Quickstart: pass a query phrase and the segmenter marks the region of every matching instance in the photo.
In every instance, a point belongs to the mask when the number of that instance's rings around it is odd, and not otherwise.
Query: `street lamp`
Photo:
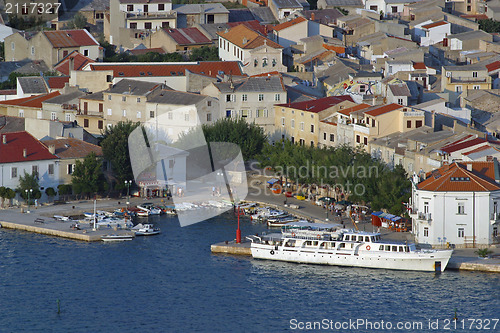
[[[126,201],[127,207],[128,207],[130,203],[130,187],[132,183],[132,180],[125,180],[124,182],[127,187],[127,203]]]
[[[32,194],[33,190],[34,189],[25,189],[25,192],[28,198],[27,203],[28,201],[28,206],[27,213],[31,212],[30,211],[30,194]]]

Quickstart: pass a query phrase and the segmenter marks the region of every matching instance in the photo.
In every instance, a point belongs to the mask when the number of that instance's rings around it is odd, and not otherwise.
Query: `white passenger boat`
[[[131,234],[107,234],[109,235],[105,235],[101,236],[101,239],[106,242],[128,241],[132,240],[135,236]]]
[[[155,228],[152,224],[143,224],[139,223],[139,224],[132,228],[131,230],[135,232],[135,235],[140,236],[144,236],[155,235],[160,233],[160,229],[159,228]]]
[[[161,209],[160,209],[156,207],[151,203],[143,203],[145,204],[137,205],[137,207],[139,210],[137,213],[138,217],[139,216],[160,215],[162,213]]]
[[[251,250],[253,258],[305,263],[386,269],[440,272],[445,270],[453,250],[417,250],[415,244],[410,244],[398,242],[382,241],[379,233],[366,232],[343,229],[338,225],[334,225],[299,222],[294,222],[283,226],[282,232],[261,236],[252,236],[246,237],[252,241]]]

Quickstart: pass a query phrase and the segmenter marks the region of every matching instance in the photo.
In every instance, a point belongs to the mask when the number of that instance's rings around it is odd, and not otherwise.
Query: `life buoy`
[[[275,253],[274,250],[271,250],[270,253],[272,255],[276,254]]]
[[[317,239],[321,239],[321,235],[319,233],[317,236]]]
[[[296,235],[293,231],[291,235],[293,237],[295,237]]]
[[[367,245],[366,247],[366,251],[367,249],[368,251],[371,249],[370,245]]]

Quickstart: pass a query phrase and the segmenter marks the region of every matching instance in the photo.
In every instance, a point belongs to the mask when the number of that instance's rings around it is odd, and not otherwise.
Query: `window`
[[[366,86],[364,85],[360,85],[359,88],[359,92],[361,93],[365,93],[366,89]]]
[[[304,139],[300,139],[299,141],[299,145],[302,146],[304,146],[305,140]]]
[[[135,22],[131,22],[130,25],[130,29],[137,29],[137,23]]]
[[[170,26],[169,22],[162,22],[162,28],[166,29],[170,28]]]
[[[356,142],[359,143],[360,143],[360,135],[356,135]]]
[[[295,143],[294,137],[292,136],[291,138],[291,142],[294,143]]]
[[[15,50],[15,43],[13,42],[11,42],[11,50]]]
[[[173,112],[168,112],[167,115],[168,120],[172,120],[173,118]]]
[[[226,118],[231,118],[232,112],[231,110],[226,110]]]
[[[415,127],[417,128],[422,127],[422,120],[417,120],[416,122],[416,126]]]
[[[334,142],[334,134],[330,134],[330,141],[333,142]]]
[[[281,119],[281,124],[284,128],[285,124],[285,119],[283,116]]]
[[[142,111],[137,111],[136,115],[137,119],[140,119],[142,117],[141,112]]]
[[[264,101],[264,94],[258,94],[258,101]]]
[[[465,233],[464,230],[464,228],[458,228],[458,238],[463,238]]]
[[[51,120],[53,121],[57,120],[57,116],[56,112],[51,112]]]
[[[103,129],[103,120],[98,120],[98,129]]]
[[[72,174],[73,172],[73,164],[68,164],[67,167],[67,174]]]
[[[33,165],[32,168],[32,175],[38,178],[38,174],[39,174],[38,170],[38,166],[37,165]]]
[[[72,114],[69,113],[65,114],[65,121],[69,122],[73,120],[71,120],[71,115]]]
[[[423,233],[424,235],[424,237],[428,237],[429,235],[429,229],[428,227],[424,227]]]
[[[103,111],[103,104],[101,103],[99,103],[99,112],[102,113]]]
[[[456,88],[456,92],[461,92],[462,90],[462,86],[460,85],[458,85],[454,88]]]
[[[19,110],[19,115],[17,115],[21,118],[25,117],[24,116],[24,110],[22,109]]]
[[[141,101],[140,97],[137,97],[137,103],[140,103]]]
[[[311,134],[312,133],[314,133],[314,125],[310,125]]]
[[[87,127],[85,128],[89,127],[89,120],[88,119],[84,119],[84,127]]]
[[[411,128],[411,120],[408,120],[407,123],[407,128]]]
[[[367,137],[364,137],[363,142],[365,146],[366,146],[368,142],[367,141]]]
[[[474,71],[473,73],[472,71],[472,77],[477,78],[478,76],[478,72]]]
[[[478,85],[474,85],[473,88],[475,90],[479,90],[480,88],[480,86]]]
[[[122,96],[122,101],[125,102],[126,102],[126,96]]]
[[[398,100],[397,104],[402,105],[403,105],[404,101],[402,98],[398,98]]]
[[[17,167],[12,167],[11,170],[11,178],[17,178],[18,173],[17,171]]]
[[[144,13],[146,13],[150,10],[147,9],[149,9],[148,6],[149,5],[144,5],[143,8]]]
[[[152,29],[152,23],[150,22],[145,22],[144,24],[144,28],[149,30]]]
[[[37,111],[37,119],[42,119],[42,111]]]
[[[249,117],[249,110],[240,110],[240,115],[242,118],[246,118]]]
[[[84,55],[84,56],[88,57],[89,55],[89,50],[88,49],[84,49],[84,53],[83,51]]]
[[[266,67],[268,65],[268,61],[267,58],[263,58],[262,61],[262,67]]]
[[[158,4],[158,11],[164,11],[165,9],[164,4]]]
[[[122,111],[122,116],[125,117],[127,116],[126,111],[124,108]]]
[[[295,127],[295,121],[293,118],[291,121],[291,128],[294,129]]]
[[[301,122],[299,126],[301,127],[299,127],[301,131],[304,131],[304,122]]]
[[[268,116],[268,111],[269,110],[265,109],[263,111],[263,117],[267,118],[269,115]]]
[[[275,94],[275,101],[280,101],[280,94]]]
[[[207,101],[207,106],[210,107],[212,106],[212,101],[210,100]]]
[[[323,140],[325,140],[326,142],[327,138],[327,133],[325,132],[323,136]]]
[[[310,142],[310,146],[313,147],[314,147],[314,142],[312,139]]]
[[[471,6],[469,6],[471,5],[467,6],[467,11],[470,12],[471,10]]]
[[[50,175],[54,175],[54,164],[49,164],[48,167],[48,174]]]
[[[112,110],[113,109],[109,108],[107,110],[107,115],[111,116],[112,114]]]
[[[464,203],[463,202],[459,202],[457,206],[457,214],[461,215],[465,215]]]
[[[112,96],[110,95],[108,95],[108,100],[112,100]]]
[[[231,102],[231,94],[227,94],[226,97],[226,102]]]
[[[150,118],[154,118],[155,116],[155,111],[150,111]]]
[[[207,113],[207,122],[211,122],[212,121],[212,117],[211,113]]]
[[[34,56],[35,54],[35,48],[33,45],[31,48],[31,55]]]
[[[247,94],[242,94],[242,101],[246,102],[247,100]]]
[[[133,7],[135,6],[131,5],[127,5],[127,11],[130,12],[134,10]]]

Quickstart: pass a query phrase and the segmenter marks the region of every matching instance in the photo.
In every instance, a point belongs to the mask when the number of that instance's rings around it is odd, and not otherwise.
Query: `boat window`
[[[383,251],[384,250],[384,246],[382,245],[380,245],[379,248],[380,251]]]
[[[339,248],[345,248],[345,243],[340,243]]]
[[[392,250],[393,252],[397,252],[397,246],[392,246]]]
[[[331,242],[331,247],[334,248],[335,248],[335,242],[333,242],[332,244]]]
[[[365,236],[365,242],[370,242],[370,237],[369,236]]]
[[[313,244],[315,246],[319,245],[318,244],[318,241],[314,241]]]
[[[404,252],[403,247],[404,246],[399,246],[399,252]]]
[[[409,247],[407,246],[405,246],[405,252],[410,252],[409,249]]]
[[[325,248],[325,244],[323,241],[320,245],[320,248]]]
[[[385,251],[390,251],[391,248],[390,245],[385,245]]]
[[[345,238],[345,240],[349,241],[350,239],[350,235],[346,235]]]

